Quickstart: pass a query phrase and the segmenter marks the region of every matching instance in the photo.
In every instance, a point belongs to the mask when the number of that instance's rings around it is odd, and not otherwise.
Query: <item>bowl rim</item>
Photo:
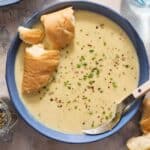
[[[94,142],[98,140],[101,140],[116,133],[130,120],[131,120],[138,110],[140,106],[140,101],[135,103],[134,105],[134,109],[130,110],[125,116],[123,116],[121,120],[116,127],[114,127],[111,131],[98,135],[93,136],[81,134],[71,134],[63,133],[47,127],[34,118],[28,111],[19,97],[17,90],[15,81],[14,68],[15,60],[19,45],[20,45],[21,41],[18,36],[18,33],[17,33],[9,49],[7,54],[6,67],[6,73],[5,71],[6,81],[7,85],[9,94],[16,109],[25,122],[34,129],[43,135],[49,138],[51,138],[62,142],[71,143],[87,143]],[[78,0],[73,0],[71,1],[67,1],[51,3],[47,8],[42,9],[38,11],[28,19],[27,20],[23,25],[28,27],[35,23],[39,18],[39,16],[48,12],[52,12],[66,7],[68,6],[72,6],[75,8],[83,9],[95,12],[96,13],[100,13],[105,16],[117,23],[126,32],[129,37],[129,38],[133,38],[132,42],[136,50],[136,51],[140,50],[139,53],[143,56],[140,56],[145,58],[144,60],[140,60],[140,66],[144,63],[144,67],[140,67],[140,74],[140,76],[142,71],[144,72],[143,77],[140,79],[139,84],[141,84],[145,81],[149,79],[149,74],[148,59],[144,45],[137,33],[132,26],[127,20],[111,9],[101,5],[98,3],[90,1]],[[131,31],[130,36],[129,35],[129,31],[130,33]],[[127,32],[128,29],[128,34]]]
[[[20,2],[20,0],[7,0],[3,1],[0,1],[0,8],[3,7],[5,7],[16,4]]]

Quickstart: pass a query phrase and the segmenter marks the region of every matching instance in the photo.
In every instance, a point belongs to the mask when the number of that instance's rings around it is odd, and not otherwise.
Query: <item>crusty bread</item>
[[[43,32],[39,29],[34,28],[32,29],[27,28],[22,26],[21,25],[18,29],[20,39],[27,44],[36,44],[41,42],[44,36],[44,32]]]
[[[45,50],[41,44],[37,44],[39,45],[35,45],[26,48],[24,56],[24,72],[22,85],[22,89],[24,94],[29,94],[34,93],[41,89],[41,88],[47,84],[50,77],[57,66],[59,62],[60,52],[57,50]]]
[[[148,135],[138,136],[140,137],[134,137],[128,140],[127,145],[128,149],[131,150],[150,150],[150,134],[146,134]]]
[[[142,118],[140,122],[141,128],[142,131],[145,135],[137,137],[132,138],[128,140],[127,145],[127,146],[129,149],[130,150],[150,150],[150,98],[145,98],[143,102],[143,111]]]
[[[63,48],[71,42],[74,36],[75,20],[75,18],[73,14],[74,12],[72,8],[73,7],[68,7],[68,8],[52,13],[41,16],[41,22],[43,23],[45,30],[45,32],[48,38],[49,38],[53,45],[53,48],[59,49]]]
[[[145,98],[145,100],[143,102],[143,113],[142,118],[140,122],[142,132],[145,133],[150,133],[150,98]]]

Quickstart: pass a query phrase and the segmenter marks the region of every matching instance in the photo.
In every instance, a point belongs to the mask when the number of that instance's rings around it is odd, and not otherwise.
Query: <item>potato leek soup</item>
[[[133,89],[137,87],[139,75],[139,69],[138,60],[134,46],[125,32],[115,23],[109,19],[101,15],[87,11],[77,10],[75,13],[76,22],[75,23],[75,36],[71,44],[60,50],[61,55],[58,67],[49,83],[36,94],[26,96],[22,94],[22,83],[24,65],[23,57],[26,44],[21,44],[16,58],[15,69],[15,78],[19,95],[24,104],[33,117],[48,127],[61,132],[78,134],[82,132],[82,129],[93,128],[110,120],[115,112],[116,103],[120,102],[122,98],[129,94]],[[35,27],[43,28],[40,23]],[[47,41],[46,37],[43,42],[44,43],[48,42]]]

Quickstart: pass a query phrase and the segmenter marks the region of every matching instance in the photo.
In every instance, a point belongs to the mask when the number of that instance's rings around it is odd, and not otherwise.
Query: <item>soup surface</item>
[[[91,12],[78,10],[79,11],[75,11],[76,22],[75,31],[75,37],[72,43],[67,47],[61,51],[61,56],[60,63],[56,72],[55,73],[53,78],[50,83],[37,94],[28,96],[23,96],[21,92],[21,86],[23,74],[23,52],[26,45],[21,43],[21,45],[16,58],[15,69],[15,75],[18,91],[22,101],[28,110],[34,117],[45,125],[58,131],[70,133],[81,133],[81,129],[96,127],[112,118],[115,111],[115,105],[119,102],[137,86],[138,81],[139,69],[137,56],[134,48],[130,40],[124,31],[116,24],[107,18],[105,17]],[[47,39],[45,38],[44,42],[48,48]],[[39,23],[36,27],[43,28]]]

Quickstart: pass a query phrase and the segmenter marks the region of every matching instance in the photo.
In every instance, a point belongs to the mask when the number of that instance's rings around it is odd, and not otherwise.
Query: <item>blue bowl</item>
[[[15,4],[20,2],[20,0],[0,0],[0,7],[2,7],[10,5]]]
[[[9,49],[7,57],[6,72],[6,77],[7,85],[11,99],[12,99],[14,105],[19,113],[22,117],[29,125],[42,134],[49,138],[51,138],[55,139],[59,141],[71,143],[87,143],[92,142],[103,139],[117,132],[135,115],[138,110],[140,106],[140,102],[136,102],[131,110],[124,116],[123,116],[121,120],[116,127],[114,127],[111,131],[98,135],[91,136],[82,134],[74,135],[76,134],[67,134],[56,131],[45,126],[37,120],[33,118],[31,114],[29,113],[19,97],[15,81],[14,68],[16,56],[20,43],[21,45],[21,40],[19,39],[18,32],[17,34]],[[117,23],[128,35],[132,42],[136,50],[138,57],[139,61],[140,71],[139,85],[148,80],[149,78],[149,74],[148,59],[143,43],[134,29],[129,22],[115,12],[110,9],[100,5],[93,2],[83,1],[85,0],[81,1],[73,0],[75,1],[65,2],[61,2],[53,4],[52,4],[47,8],[43,10],[39,11],[35,14],[22,25],[29,27],[30,27],[39,20],[40,16],[43,14],[55,11],[66,7],[71,5],[75,9],[79,9],[88,10],[97,13],[101,14],[109,18],[113,21]]]

